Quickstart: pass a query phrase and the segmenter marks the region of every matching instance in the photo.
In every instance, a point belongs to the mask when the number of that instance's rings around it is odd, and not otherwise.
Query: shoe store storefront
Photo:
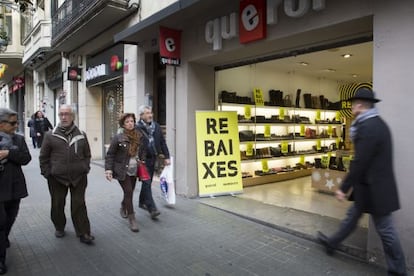
[[[92,57],[87,59],[86,76],[85,76],[87,88],[94,93],[96,89],[102,92],[102,113],[103,123],[102,127],[103,143],[100,155],[104,156],[112,138],[116,135],[118,128],[119,130],[118,120],[124,109],[123,76],[124,49],[122,44],[110,48]]]
[[[406,62],[400,55],[411,54],[408,45],[414,45],[411,28],[410,13],[414,8],[412,3],[397,4],[384,1],[288,1],[231,0],[225,1],[179,1],[171,7],[152,16],[149,21],[158,22],[150,27],[145,24],[134,26],[116,36],[115,40],[141,42],[145,51],[145,41],[151,41],[151,30],[155,33],[160,25],[181,31],[181,66],[166,66],[167,106],[167,141],[176,161],[176,192],[190,197],[198,195],[195,112],[200,110],[221,111],[237,111],[243,191],[239,196],[340,219],[347,208],[348,204],[338,204],[331,195],[346,173],[352,153],[352,145],[348,137],[348,129],[352,119],[346,99],[360,86],[372,87],[382,101],[378,108],[394,132],[396,174],[403,208],[394,215],[406,252],[414,252],[414,246],[409,234],[414,228],[414,222],[409,213],[414,208],[406,194],[413,191],[409,169],[404,165],[409,157],[404,148],[409,146],[408,140],[395,135],[405,128],[393,106],[397,105],[410,113],[411,108],[403,100],[414,87],[403,79],[409,73],[397,72]],[[374,230],[366,219],[360,223],[367,228],[366,249],[371,255],[381,260],[382,248]],[[403,41],[397,40],[397,35],[404,37]]]

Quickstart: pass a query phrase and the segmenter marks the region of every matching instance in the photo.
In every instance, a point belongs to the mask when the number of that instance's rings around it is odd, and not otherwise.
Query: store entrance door
[[[123,82],[113,82],[103,87],[103,132],[104,136],[103,139],[104,149],[103,156],[105,156],[107,150],[112,139],[117,133],[119,127],[118,122],[119,117],[123,112]]]

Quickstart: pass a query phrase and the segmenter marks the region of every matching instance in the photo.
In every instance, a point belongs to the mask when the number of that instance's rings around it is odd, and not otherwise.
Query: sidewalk
[[[161,212],[160,220],[151,220],[148,213],[140,209],[136,208],[136,213],[140,228],[140,233],[134,233],[129,230],[127,220],[120,218],[119,209],[122,193],[118,183],[105,181],[104,170],[97,161],[92,164],[86,198],[93,233],[96,238],[94,246],[88,246],[79,242],[75,235],[69,213],[69,199],[67,206],[67,235],[61,239],[55,238],[53,226],[49,218],[50,201],[46,181],[40,176],[38,166],[38,150],[32,150],[33,160],[24,170],[28,183],[29,197],[22,201],[20,212],[10,237],[12,247],[8,250],[7,263],[9,270],[8,275],[89,275],[198,275],[202,276],[227,275],[387,275],[383,268],[361,262],[340,254],[330,257],[325,254],[320,246],[316,243],[205,205],[197,199],[188,199],[178,196],[176,206],[172,208],[164,207],[157,185],[153,187],[154,197]],[[134,203],[136,207],[139,190],[139,184],[134,196]]]

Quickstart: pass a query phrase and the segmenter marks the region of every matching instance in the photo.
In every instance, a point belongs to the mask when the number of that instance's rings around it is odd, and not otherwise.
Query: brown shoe
[[[134,212],[133,214],[128,215],[128,218],[130,226],[130,230],[134,232],[139,232],[139,230],[137,222],[135,216]]]
[[[121,206],[120,210],[120,214],[122,218],[128,218],[128,213],[126,209],[125,209]]]

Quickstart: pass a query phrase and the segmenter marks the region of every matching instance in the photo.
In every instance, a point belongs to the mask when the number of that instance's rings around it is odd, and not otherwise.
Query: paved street
[[[30,196],[22,201],[20,213],[11,234],[11,247],[8,251],[7,262],[9,269],[8,275],[89,275],[198,275],[202,276],[225,275],[376,275],[386,275],[385,270],[350,258],[339,254],[334,257],[326,256],[318,244],[239,217],[202,204],[196,199],[189,199],[178,197],[175,208],[167,208],[160,197],[158,187],[154,186],[153,190],[161,213],[158,221],[151,220],[148,213],[140,209],[136,209],[140,232],[135,234],[129,230],[127,220],[120,217],[119,212],[121,197],[121,189],[116,181],[111,182],[105,181],[103,168],[96,164],[92,165],[87,193],[87,205],[93,233],[96,237],[95,244],[91,246],[80,243],[74,232],[69,211],[69,200],[67,206],[68,220],[65,237],[61,239],[55,238],[53,226],[49,218],[49,197],[46,182],[39,174],[38,163],[38,150],[32,150],[33,160],[25,169]],[[138,192],[136,190],[134,203],[137,207]]]

